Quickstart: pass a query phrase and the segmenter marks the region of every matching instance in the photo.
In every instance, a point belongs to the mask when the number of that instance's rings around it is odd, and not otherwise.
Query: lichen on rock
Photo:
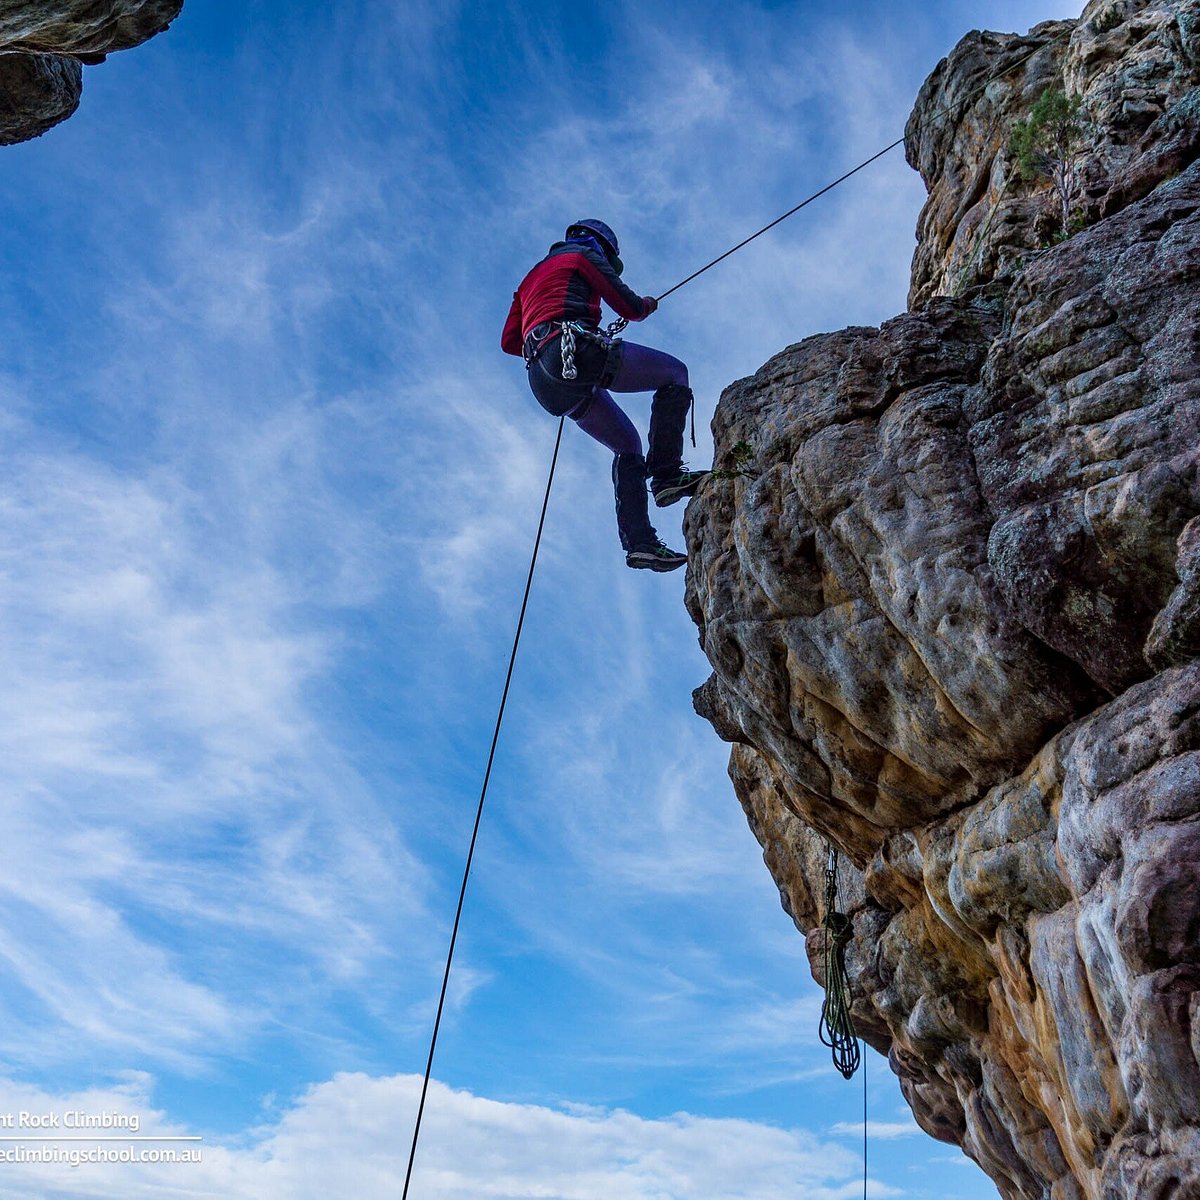
[[[753,447],[752,475],[713,479],[688,509],[688,605],[714,673],[696,695],[697,708],[733,745],[729,774],[818,975],[821,870],[826,839],[849,857],[847,902],[856,933],[847,956],[860,1031],[889,1058],[919,1123],[934,1136],[963,1146],[1008,1197],[1200,1197],[1200,377],[1200,140],[1197,131],[1200,7],[1195,0],[1096,0],[1076,22],[1048,22],[1024,36],[970,33],[928,79],[908,127],[908,153],[931,193],[919,223],[909,312],[881,325],[806,338],[724,392],[712,424],[718,462],[742,441]],[[1046,237],[1047,197],[1012,183],[1006,133],[1048,86],[1083,96],[1095,140],[1080,181],[1082,230],[1059,244]],[[980,86],[1009,63],[1012,76]]]

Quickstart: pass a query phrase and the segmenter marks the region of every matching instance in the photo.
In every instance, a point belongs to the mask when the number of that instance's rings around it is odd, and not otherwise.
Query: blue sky
[[[146,1129],[204,1136],[203,1166],[0,1167],[0,1197],[307,1196],[398,1194],[444,948],[554,432],[497,339],[513,286],[571,218],[598,214],[619,231],[630,284],[657,293],[899,134],[923,77],[970,27],[1023,29],[1079,8],[1055,0],[551,5],[190,1],[169,34],[86,72],[80,113],[38,141],[3,151],[0,300],[0,761],[6,845],[0,866],[0,1108],[137,1110]],[[681,602],[683,577],[627,572],[615,542],[605,453],[569,428],[468,903],[414,1192],[421,1197],[850,1197],[860,1192],[861,1087],[836,1076],[814,1034],[820,997],[724,772],[726,750],[689,704],[708,671]],[[807,333],[882,320],[903,309],[921,185],[898,151],[675,296],[636,335],[687,360],[698,396],[701,448],[720,388]],[[955,1151],[916,1134],[885,1062],[871,1054],[872,1196],[993,1197],[990,1183]],[[678,508],[660,527],[678,545]]]

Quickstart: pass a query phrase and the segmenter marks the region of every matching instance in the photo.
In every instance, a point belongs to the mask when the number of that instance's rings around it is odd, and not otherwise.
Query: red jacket
[[[589,244],[580,242],[558,242],[553,245],[545,258],[528,273],[515,293],[501,339],[501,348],[508,354],[522,355],[525,336],[535,327],[547,321],[573,320],[594,326],[599,326],[602,298],[620,316],[633,321],[643,320],[649,313],[644,300],[622,282],[604,256]]]

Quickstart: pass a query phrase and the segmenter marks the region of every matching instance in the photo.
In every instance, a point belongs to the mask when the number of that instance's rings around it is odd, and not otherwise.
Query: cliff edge
[[[1078,21],[1044,23],[1024,36],[971,32],[926,81],[907,129],[907,153],[930,192],[919,221],[908,312],[884,324],[806,338],[724,392],[713,420],[717,465],[733,466],[740,442],[752,451],[746,473],[712,480],[688,509],[688,605],[713,671],[695,703],[732,748],[731,779],[819,977],[819,906],[826,839],[844,851],[843,894],[855,931],[847,956],[859,1032],[888,1057],[921,1127],[974,1157],[1007,1198],[1183,1200],[1200,1192],[1200,161],[1200,0],[1093,0]],[[1008,148],[1010,132],[1048,88],[1079,98],[1088,133],[1078,171],[1072,236],[1058,240],[1047,186],[1020,180]]]
[[[14,144],[37,137],[73,114],[81,101],[83,66],[101,63],[108,53],[133,47],[166,29],[182,9],[183,0],[0,0],[0,145]]]

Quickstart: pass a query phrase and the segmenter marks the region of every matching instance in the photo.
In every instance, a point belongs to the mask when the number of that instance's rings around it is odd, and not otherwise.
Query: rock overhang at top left
[[[79,106],[83,83],[83,66],[101,63],[108,53],[131,48],[166,30],[182,9],[183,0],[0,0],[0,145],[11,145],[38,137],[73,114]]]

